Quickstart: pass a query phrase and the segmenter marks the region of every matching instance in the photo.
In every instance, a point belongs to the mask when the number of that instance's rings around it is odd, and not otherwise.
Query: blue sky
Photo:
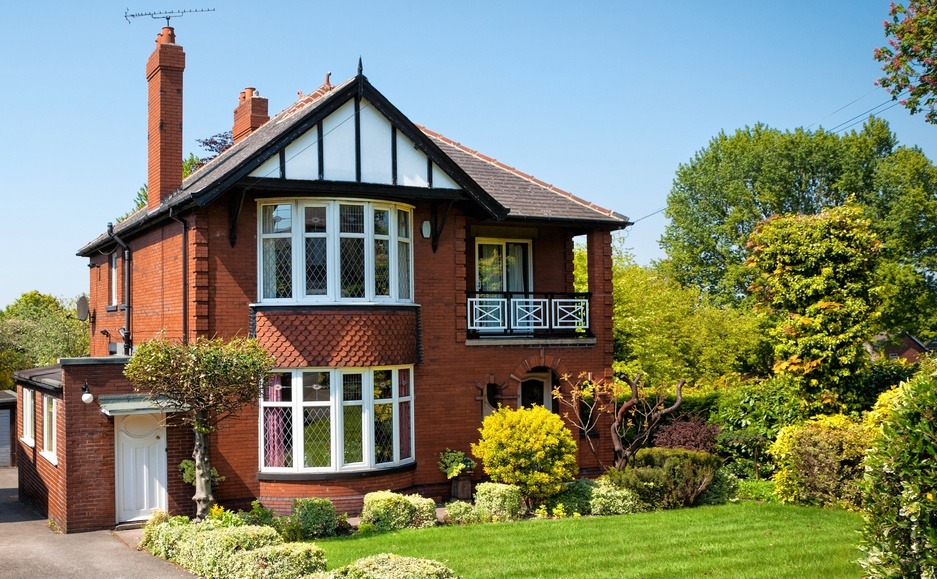
[[[657,211],[664,208],[675,170],[718,133],[761,122],[783,130],[820,123],[828,130],[890,99],[885,91],[873,85],[880,72],[871,51],[884,43],[882,20],[888,16],[888,0],[748,2],[503,2],[224,1],[176,5],[126,0],[118,2],[15,2],[3,8],[4,53],[0,63],[0,263],[0,308],[32,289],[72,299],[87,289],[87,262],[74,253],[129,208],[146,172],[146,86],[143,67],[164,21],[137,17],[128,24],[123,13],[215,7],[214,13],[186,15],[171,22],[186,53],[184,132],[186,153],[199,151],[195,140],[230,129],[239,91],[252,85],[269,98],[271,115],[320,85],[329,70],[334,84],[354,75],[360,55],[367,78],[411,120],[596,203],[640,220],[624,234],[639,263],[663,257],[657,243],[667,221]],[[920,146],[933,161],[937,155],[937,127],[897,106],[881,113],[903,144]]]

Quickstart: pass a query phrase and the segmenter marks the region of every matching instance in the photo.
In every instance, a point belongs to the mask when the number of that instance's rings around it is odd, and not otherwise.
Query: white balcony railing
[[[589,294],[538,294],[507,292],[478,292],[468,298],[468,330],[479,335],[532,334],[574,334],[587,332],[589,328]]]

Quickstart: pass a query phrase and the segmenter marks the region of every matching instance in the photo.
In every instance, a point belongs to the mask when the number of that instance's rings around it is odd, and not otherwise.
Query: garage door
[[[11,435],[11,421],[10,417],[11,411],[8,409],[0,409],[0,467],[6,467],[11,466],[12,462],[11,457],[12,452]]]

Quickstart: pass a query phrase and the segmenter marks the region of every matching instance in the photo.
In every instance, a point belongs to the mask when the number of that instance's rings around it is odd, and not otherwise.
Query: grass
[[[737,504],[610,517],[590,517],[555,520],[530,520],[518,523],[439,527],[316,541],[325,551],[330,570],[371,554],[387,552],[442,561],[464,578],[511,577],[562,577],[566,578],[629,577],[653,578],[674,577],[790,578],[811,577],[861,577],[861,570],[856,561],[860,554],[856,547],[861,516],[846,511],[743,501]]]

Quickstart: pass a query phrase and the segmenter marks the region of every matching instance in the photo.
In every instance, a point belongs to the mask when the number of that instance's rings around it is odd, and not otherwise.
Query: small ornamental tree
[[[123,372],[137,390],[145,391],[152,400],[163,406],[187,408],[181,415],[183,423],[192,427],[195,441],[192,455],[195,463],[195,487],[196,519],[205,519],[213,500],[208,442],[208,435],[217,429],[220,421],[248,404],[256,403],[260,395],[260,386],[265,375],[273,366],[274,360],[254,338],[235,338],[227,342],[220,339],[200,338],[193,343],[181,344],[159,338],[138,346]]]
[[[883,24],[888,42],[887,46],[875,49],[874,58],[881,63],[884,76],[878,81],[881,86],[889,90],[893,98],[897,100],[912,113],[924,112],[927,122],[937,124],[937,10],[932,0],[910,0],[906,5],[892,2],[890,10],[891,21],[885,20]]]
[[[573,480],[578,471],[576,443],[560,417],[541,406],[536,405],[531,408],[514,409],[503,407],[486,417],[480,430],[481,437],[478,443],[471,446],[473,454],[482,461],[485,472],[496,482],[517,485],[530,504],[562,492],[565,483]]]

